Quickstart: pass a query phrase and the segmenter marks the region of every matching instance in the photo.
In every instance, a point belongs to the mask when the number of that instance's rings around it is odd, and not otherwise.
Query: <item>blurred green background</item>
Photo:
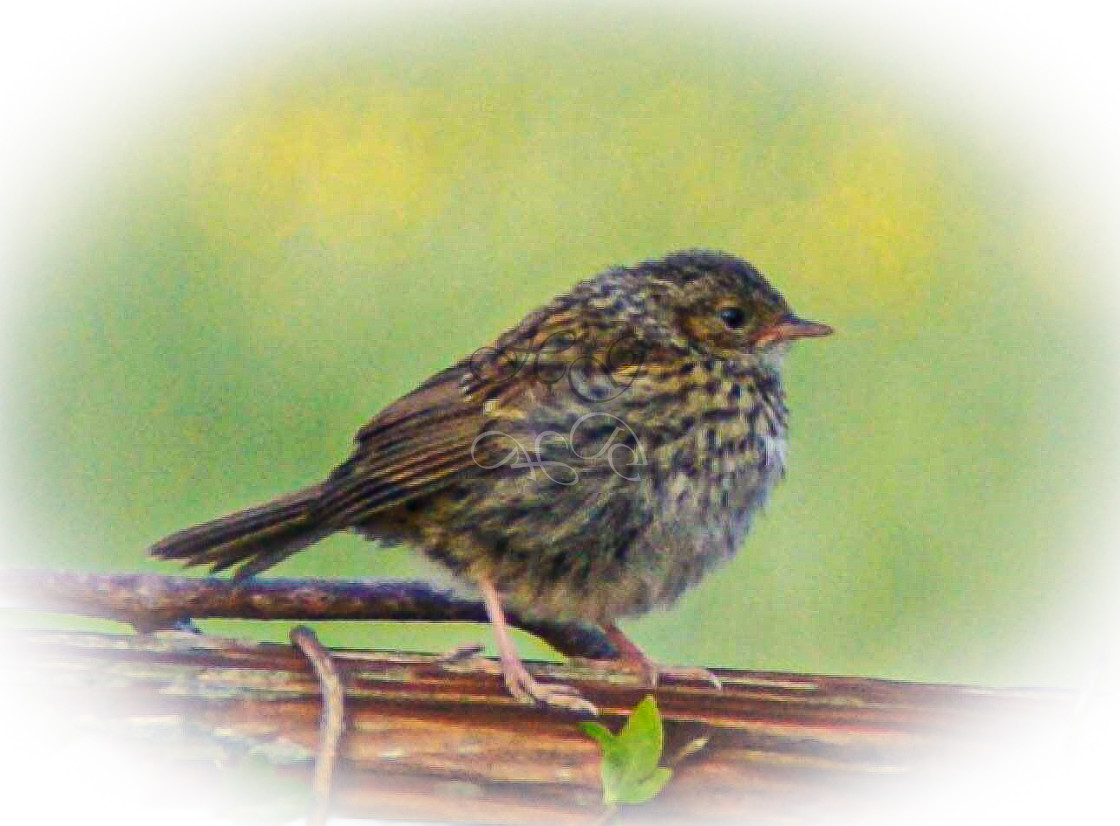
[[[921,99],[837,55],[824,56],[777,34],[658,14],[644,19],[538,10],[431,20],[401,18],[312,40],[228,77],[210,98],[173,102],[106,166],[102,189],[70,228],[41,251],[45,276],[24,330],[15,403],[22,498],[39,535],[16,563],[107,570],[179,572],[145,558],[145,546],[166,533],[317,480],[348,453],[351,434],[375,411],[444,365],[486,343],[523,314],[597,270],[695,245],[734,251],[757,264],[802,313],[837,326],[837,337],[798,345],[785,371],[793,416],[789,474],[737,558],[666,613],[626,623],[635,638],[664,661],[993,683],[1064,681],[1051,633],[1092,577],[1093,559],[1072,541],[1083,492],[1101,476],[1094,446],[1102,437],[1104,355],[1083,323],[1086,311],[1062,229],[1038,195]],[[383,550],[352,537],[335,537],[275,569],[278,575],[413,577],[433,572],[406,549]],[[481,626],[324,625],[327,643],[436,650],[490,636]],[[210,622],[208,630],[280,639],[280,625]],[[548,656],[546,647],[522,637],[526,655]]]

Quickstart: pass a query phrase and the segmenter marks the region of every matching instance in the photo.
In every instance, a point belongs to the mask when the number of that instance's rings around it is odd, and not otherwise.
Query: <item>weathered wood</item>
[[[419,581],[291,579],[252,579],[241,581],[211,577],[188,577],[130,573],[118,574],[62,570],[4,569],[0,571],[0,607],[20,607],[111,619],[128,623],[141,632],[169,629],[191,620],[219,618],[308,621],[323,620],[453,621],[487,622],[484,605]],[[614,657],[614,649],[599,628],[521,617],[511,610],[506,616],[511,625],[536,635],[567,656],[606,659]]]
[[[715,669],[725,686],[721,692],[701,683],[670,681],[655,693],[666,722],[668,757],[701,734],[711,737],[702,750],[681,760],[670,783],[652,803],[619,812],[622,823],[736,822],[761,823],[817,823],[830,818],[848,822],[877,802],[925,778],[997,764],[1003,773],[1059,751],[1066,735],[1072,698],[1061,692],[915,684],[866,679]],[[335,815],[461,823],[591,824],[601,816],[597,745],[578,730],[578,715],[521,706],[508,697],[493,661],[470,658],[460,661],[394,652],[334,651],[335,664],[345,688],[345,729],[332,799]],[[210,790],[238,785],[237,773],[247,760],[266,761],[287,786],[309,784],[319,737],[320,686],[305,656],[290,646],[219,639],[181,632],[129,635],[36,631],[9,635],[7,681],[50,707],[54,728],[125,742],[167,773],[167,794],[189,808]],[[626,676],[606,676],[587,667],[534,664],[536,675],[573,684],[603,711],[603,721],[614,730],[646,691]]]

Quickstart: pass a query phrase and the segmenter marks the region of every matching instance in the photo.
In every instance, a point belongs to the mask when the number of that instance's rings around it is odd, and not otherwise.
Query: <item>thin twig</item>
[[[338,760],[340,743],[344,727],[344,691],[339,673],[329,652],[309,627],[300,625],[293,628],[289,635],[292,644],[300,650],[312,664],[319,681],[322,700],[322,709],[320,717],[319,746],[316,758],[312,785],[313,791],[313,803],[307,826],[325,826],[330,811],[330,799],[334,770]]]
[[[333,620],[448,621],[488,622],[483,604],[418,581],[396,581],[297,579],[256,579],[240,582],[214,577],[184,577],[149,574],[109,574],[29,569],[1,569],[0,574],[0,605],[94,616],[126,622],[143,632],[179,627],[186,621],[215,618],[300,621]],[[600,630],[576,624],[533,620],[511,613],[507,618],[513,626],[539,637],[565,656],[602,660],[615,658],[617,652]]]

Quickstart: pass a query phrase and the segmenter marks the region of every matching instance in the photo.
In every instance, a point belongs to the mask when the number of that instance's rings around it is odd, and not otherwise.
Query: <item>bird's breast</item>
[[[673,554],[680,569],[666,579],[685,587],[697,579],[708,567],[734,554],[747,534],[753,514],[761,507],[774,484],[784,475],[786,463],[786,410],[779,386],[724,376],[718,387],[709,387],[709,403],[694,416],[685,416],[691,425],[673,442],[662,447],[659,465],[669,470],[659,489],[657,506],[665,522],[663,533],[677,545]]]

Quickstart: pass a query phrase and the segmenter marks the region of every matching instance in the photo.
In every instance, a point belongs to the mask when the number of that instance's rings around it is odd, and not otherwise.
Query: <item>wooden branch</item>
[[[668,683],[655,693],[666,722],[668,756],[702,734],[711,738],[701,751],[684,759],[656,801],[621,811],[621,822],[709,822],[745,818],[747,823],[819,823],[821,816],[862,812],[873,802],[982,753],[988,770],[1059,753],[1071,700],[1063,694],[1026,690],[995,690],[789,674],[716,670],[724,685],[722,693],[700,683]],[[521,706],[509,697],[491,660],[441,661],[437,658],[393,652],[335,651],[332,655],[347,696],[345,726],[332,797],[335,815],[458,823],[591,824],[601,812],[597,745],[578,731],[578,716]],[[73,735],[93,735],[131,744],[169,780],[165,796],[189,809],[208,796],[200,791],[236,787],[238,767],[263,758],[285,785],[309,786],[319,746],[320,685],[302,655],[290,646],[221,640],[183,632],[127,636],[58,632],[27,632],[14,641],[22,653],[5,678],[50,705],[52,724]],[[603,711],[603,721],[614,730],[647,690],[624,677],[605,678],[590,669],[534,664],[534,674],[574,685]],[[263,808],[275,802],[267,795],[255,803]]]
[[[308,800],[295,800],[287,811],[276,812],[277,800],[295,788],[310,791],[317,760],[332,749],[319,730],[337,729],[338,710],[345,709],[330,798],[333,816],[460,823],[594,824],[602,817],[598,746],[578,729],[579,715],[521,706],[508,695],[495,662],[466,654],[437,656],[375,651],[333,651],[322,683],[302,651],[293,646],[232,640],[176,631],[121,635],[56,631],[9,632],[4,683],[44,705],[52,737],[101,738],[138,755],[154,770],[160,796],[177,811],[205,805],[209,814],[271,812],[276,820],[294,820],[308,810]],[[669,764],[700,736],[709,738],[701,751],[681,758],[668,785],[651,803],[619,810],[619,823],[778,823],[865,822],[883,802],[923,790],[928,780],[944,795],[954,779],[974,781],[985,774],[1038,777],[1037,766],[1051,766],[1063,756],[1074,698],[1063,692],[904,683],[870,679],[713,669],[725,686],[721,692],[701,682],[669,680],[655,691],[666,726],[665,761]],[[588,665],[529,664],[537,678],[571,683],[602,710],[602,721],[615,731],[647,690],[628,675],[605,673]],[[928,813],[928,796],[891,819],[905,823]],[[264,762],[271,780],[265,791],[252,767]],[[324,709],[323,689],[336,694]]]
[[[219,618],[300,621],[333,620],[447,621],[488,622],[484,605],[416,581],[393,582],[363,580],[255,579],[239,582],[213,577],[179,577],[150,574],[116,574],[28,569],[0,570],[0,605],[112,619],[128,623],[140,631],[172,629],[190,620]],[[564,655],[596,659],[612,659],[615,649],[600,630],[580,625],[527,619],[510,612],[507,617],[511,624],[542,639]]]

